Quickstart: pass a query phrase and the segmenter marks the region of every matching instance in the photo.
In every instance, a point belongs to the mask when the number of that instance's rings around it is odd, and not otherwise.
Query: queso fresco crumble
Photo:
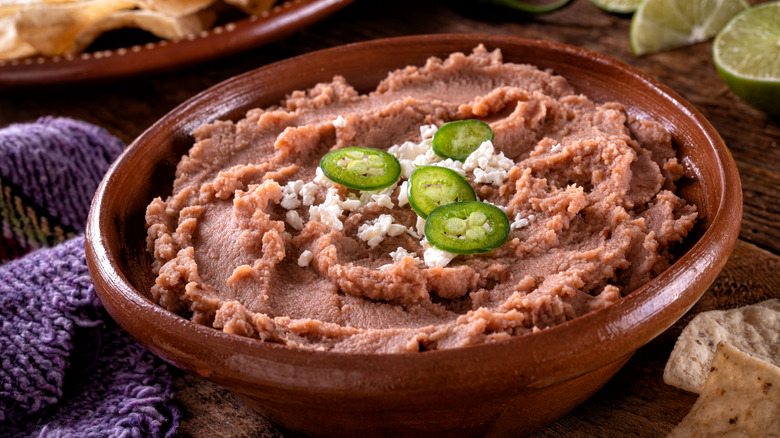
[[[147,245],[156,279],[149,296],[162,307],[217,330],[301,349],[372,353],[408,353],[501,341],[559,324],[613,303],[662,272],[674,259],[673,249],[694,226],[697,210],[676,193],[676,183],[684,174],[669,133],[659,123],[633,116],[618,102],[597,103],[576,92],[564,78],[529,65],[504,62],[501,52],[477,46],[471,54],[456,53],[391,72],[372,93],[360,94],[341,77],[289,95],[278,105],[250,110],[242,121],[215,121],[195,129],[193,147],[179,162],[170,196],[153,200],[146,211]]]

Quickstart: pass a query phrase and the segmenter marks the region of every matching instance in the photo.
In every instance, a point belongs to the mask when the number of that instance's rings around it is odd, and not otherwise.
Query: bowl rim
[[[550,371],[549,378],[538,378],[528,382],[529,386],[538,387],[573,378],[625,357],[664,331],[692,307],[707,288],[695,294],[680,286],[705,275],[708,287],[725,263],[737,240],[742,211],[742,191],[736,166],[725,144],[717,132],[698,110],[672,90],[647,74],[616,59],[583,48],[552,42],[512,37],[475,34],[436,34],[387,38],[343,45],[301,55],[261,67],[226,80],[192,97],[169,112],[140,135],[115,161],[102,181],[94,198],[85,233],[88,266],[99,296],[103,301],[124,300],[122,305],[147,315],[146,324],[155,324],[167,335],[183,342],[188,337],[198,337],[200,345],[215,343],[267,364],[276,363],[291,367],[331,368],[362,373],[372,373],[378,368],[403,370],[413,366],[426,368],[465,361],[495,360],[507,356],[507,350],[522,350],[525,354],[510,358],[521,371],[542,368]],[[429,45],[452,42],[474,46],[482,42],[490,49],[511,46],[535,46],[565,56],[583,58],[606,67],[620,69],[639,79],[656,94],[680,110],[685,117],[694,119],[709,141],[705,148],[713,149],[717,164],[721,197],[708,228],[694,245],[667,269],[652,280],[609,306],[541,331],[503,341],[418,353],[350,353],[304,350],[234,335],[195,323],[158,306],[133,287],[124,275],[102,232],[115,222],[106,212],[106,200],[119,189],[115,181],[116,175],[127,163],[140,158],[141,145],[175,125],[180,131],[198,122],[190,119],[190,125],[175,122],[177,117],[185,117],[206,100],[252,77],[286,65],[324,60],[334,54],[356,49],[371,50],[415,44]],[[244,384],[253,385],[259,380],[267,384],[326,390],[332,386],[281,373],[237,376]],[[173,359],[164,349],[179,348],[171,343],[162,347],[151,342],[141,341],[145,346],[168,361],[217,381],[226,379],[230,371],[218,369],[197,370],[198,366]],[[416,383],[393,380],[398,386],[415,389]],[[582,361],[583,366],[573,370],[567,363],[572,360]],[[651,329],[642,322],[651,319],[661,319]],[[105,306],[112,316],[120,310],[113,304]],[[579,345],[575,351],[562,347],[571,345]],[[593,325],[599,319],[606,320],[607,324]],[[624,336],[627,331],[638,336]],[[673,292],[661,293],[665,288]]]

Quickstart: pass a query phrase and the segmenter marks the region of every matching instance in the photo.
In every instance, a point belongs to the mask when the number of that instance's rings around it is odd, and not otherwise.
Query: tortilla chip
[[[195,34],[212,26],[216,19],[214,8],[215,0],[0,0],[0,60],[16,59],[36,55],[52,56],[79,53],[104,32],[123,27],[134,27],[146,30],[163,39],[176,40]],[[276,0],[227,0],[226,2],[250,14],[257,14],[270,9]]]
[[[780,368],[764,361],[753,357],[721,341],[717,346],[710,370],[703,386],[701,394],[688,414],[671,432],[667,438],[728,436],[741,437],[780,437]]]
[[[779,312],[780,312],[780,299],[771,299],[755,304],[755,306],[765,307]]]
[[[34,48],[43,55],[51,56],[65,53],[71,49],[77,36],[102,19],[118,11],[135,7],[135,2],[130,0],[89,0],[58,4],[39,4],[34,7],[24,8],[17,13],[16,28],[19,38]]]
[[[208,11],[204,11],[184,17],[171,17],[154,11],[138,10],[128,10],[114,13],[97,22],[77,36],[68,52],[75,53],[82,51],[98,37],[108,31],[121,28],[134,27],[148,31],[160,38],[170,40],[178,40],[199,32],[211,26],[216,18],[214,14]]]
[[[248,14],[258,14],[271,8],[276,0],[225,0],[225,3],[232,5],[241,9]]]
[[[719,342],[726,342],[743,351],[780,367],[780,299],[774,299],[757,304],[727,311],[714,311],[704,312],[696,316],[683,331],[677,341],[666,365],[663,378],[665,383],[695,393],[699,393],[708,373],[715,349]]]
[[[189,16],[207,8],[213,4],[216,0],[138,0],[138,7],[146,10],[159,12],[159,13],[170,17],[179,18]]]
[[[22,58],[34,55],[36,52],[35,48],[30,45],[19,38],[15,25],[15,17],[11,16],[0,16],[0,60],[6,60]]]
[[[30,6],[32,0],[16,0],[8,1],[0,0],[0,60],[5,60],[18,59],[32,56],[38,53],[34,47],[20,38],[16,26],[19,11],[23,8]],[[41,3],[54,4],[67,2],[72,0],[41,0]]]

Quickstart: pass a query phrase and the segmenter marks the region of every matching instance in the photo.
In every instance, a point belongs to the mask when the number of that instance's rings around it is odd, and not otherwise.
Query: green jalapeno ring
[[[390,186],[396,182],[401,172],[401,166],[396,157],[389,153],[379,149],[363,147],[346,147],[331,151],[324,155],[320,162],[320,167],[327,178],[335,182],[349,188],[366,191],[383,189]]]
[[[460,161],[465,161],[483,142],[488,140],[492,141],[494,137],[494,133],[488,124],[479,120],[471,119],[445,123],[439,128],[435,134],[432,141],[432,149],[435,154],[443,158],[450,158]]]
[[[432,210],[427,218],[424,231],[429,243],[435,247],[448,252],[460,254],[471,254],[488,252],[502,245],[507,240],[510,229],[510,223],[508,218],[502,210],[492,204],[476,201],[469,201],[443,205]]]
[[[420,166],[412,174],[409,180],[407,197],[410,205],[417,214],[424,219],[436,207],[454,202],[473,201],[477,199],[473,189],[463,176],[451,169],[439,166]]]

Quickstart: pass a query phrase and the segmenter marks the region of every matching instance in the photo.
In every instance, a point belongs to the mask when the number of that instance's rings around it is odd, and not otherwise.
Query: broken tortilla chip
[[[77,36],[68,52],[75,53],[82,51],[98,37],[108,31],[121,28],[133,27],[148,31],[160,38],[171,40],[179,40],[209,27],[216,18],[214,14],[210,14],[206,11],[183,17],[171,17],[153,11],[139,10],[128,10],[118,12],[104,18]]]
[[[37,53],[35,48],[19,38],[15,25],[15,20],[13,16],[4,16],[0,15],[0,60],[5,59],[16,59],[31,56]],[[3,12],[0,9],[0,14]]]
[[[258,14],[262,12],[270,9],[274,4],[275,0],[225,0],[225,3],[232,5],[241,9],[248,14]]]
[[[178,18],[192,15],[207,8],[213,4],[216,0],[138,0],[137,3],[140,8],[145,10],[154,11],[173,18]]]
[[[706,378],[718,343],[725,342],[745,352],[775,365],[780,365],[780,298],[744,307],[725,311],[714,311],[704,312],[696,316],[682,332],[676,343],[665,368],[663,378],[665,383],[695,393],[699,393]]]
[[[733,437],[780,437],[780,368],[750,355],[724,342],[720,342],[717,346],[708,374],[700,395],[691,410],[671,432],[667,438],[726,436]]]
[[[45,8],[21,8],[16,15],[16,30],[20,39],[34,48],[43,55],[52,56],[68,52],[77,36],[100,20],[109,15],[135,6],[135,2],[130,0],[91,0],[49,5]]]
[[[48,56],[73,55],[84,50],[96,39],[105,32],[119,28],[132,27],[145,30],[164,40],[180,40],[210,28],[216,21],[216,14],[224,9],[216,6],[217,0],[0,0],[0,61],[17,59],[38,55]],[[249,14],[258,14],[271,8],[277,0],[229,0],[225,2]]]

